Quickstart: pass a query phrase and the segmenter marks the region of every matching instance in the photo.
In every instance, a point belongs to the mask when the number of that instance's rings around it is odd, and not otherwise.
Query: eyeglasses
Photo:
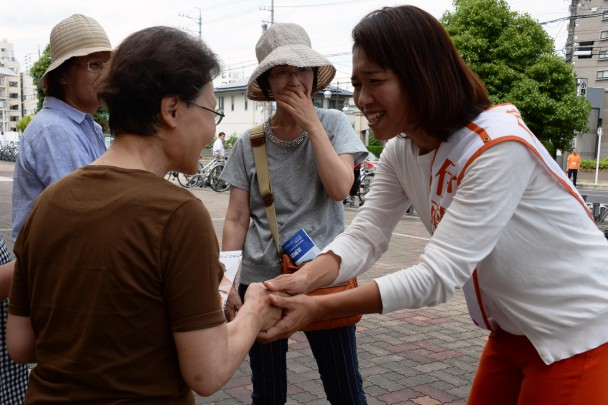
[[[312,68],[308,67],[288,68],[290,67],[280,67],[275,69],[271,72],[270,77],[274,79],[286,79],[291,77],[292,75],[302,77],[312,74],[313,70]]]
[[[196,106],[207,111],[211,112],[215,114],[215,124],[218,125],[222,120],[225,115],[223,110],[221,109],[214,110],[200,105],[196,103],[191,101],[185,100],[186,103]]]
[[[88,70],[95,73],[100,72],[103,68],[104,66],[107,62],[100,59],[92,59],[85,63],[79,63],[78,65],[80,66],[87,67]]]

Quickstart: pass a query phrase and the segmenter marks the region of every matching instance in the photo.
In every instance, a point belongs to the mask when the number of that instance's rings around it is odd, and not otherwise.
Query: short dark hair
[[[394,7],[386,7],[369,13],[354,28],[352,34],[354,42],[353,49],[362,49],[368,58],[378,64],[381,68],[392,71],[399,79],[405,98],[408,114],[408,120],[413,128],[444,141],[456,130],[465,126],[491,105],[485,85],[479,78],[464,62],[458,53],[445,29],[432,15],[414,6],[406,5]]]
[[[223,136],[225,136],[225,133],[224,132],[220,132],[218,135],[218,137]]]
[[[43,87],[44,95],[56,98],[65,101],[65,86],[62,84],[60,82],[63,75],[67,74],[70,67],[74,62],[76,58],[70,58],[65,61],[59,66],[51,71],[47,73],[44,79]]]
[[[142,135],[153,135],[162,124],[158,118],[161,100],[168,96],[176,96],[186,101],[194,100],[205,85],[213,80],[221,70],[217,56],[202,42],[177,29],[159,26],[149,28],[136,32],[125,39],[113,53],[109,64],[103,72],[97,84],[98,95],[106,104],[110,115],[109,124],[113,134],[130,133]]]
[[[273,69],[271,68],[264,72],[257,78],[257,82],[264,96],[274,101],[274,97],[271,93],[269,82],[270,71]],[[312,67],[314,76],[313,79],[313,84],[311,92],[315,93],[320,89],[317,89],[318,81],[318,73],[319,67]]]

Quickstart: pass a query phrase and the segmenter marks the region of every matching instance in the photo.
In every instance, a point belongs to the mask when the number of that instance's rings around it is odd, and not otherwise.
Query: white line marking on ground
[[[419,237],[411,235],[402,234],[400,233],[395,233],[394,231],[393,235],[409,238],[414,239],[428,241],[430,241],[430,238]]]

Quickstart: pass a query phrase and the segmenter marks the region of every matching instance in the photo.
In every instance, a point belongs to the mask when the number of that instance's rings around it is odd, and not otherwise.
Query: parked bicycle
[[[188,188],[197,187],[203,188],[204,187],[210,187],[217,192],[223,192],[229,190],[230,184],[219,179],[219,177],[223,170],[225,165],[225,161],[215,158],[204,166],[200,168],[198,173],[193,175],[188,178],[184,187]]]
[[[175,171],[170,171],[166,174],[165,179],[170,181],[175,180],[183,187],[188,188],[188,184],[190,179],[193,175],[190,175]],[[202,172],[204,166],[199,162],[199,173]]]
[[[18,152],[18,146],[12,141],[0,147],[0,160],[6,161],[15,162]]]
[[[374,179],[377,161],[364,160],[362,165],[359,180],[359,187],[357,195],[359,199],[359,205],[363,205],[365,201],[366,194],[370,191]]]

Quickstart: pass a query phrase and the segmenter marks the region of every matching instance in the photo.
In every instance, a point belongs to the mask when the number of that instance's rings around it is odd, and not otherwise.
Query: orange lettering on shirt
[[[433,229],[433,230],[436,229],[443,216],[445,213],[446,209],[443,207],[438,203],[434,201],[431,201],[432,205],[431,206],[431,218]]]
[[[452,194],[453,183],[457,181],[457,177],[450,171],[447,170],[451,167],[456,167],[448,158],[446,160],[439,170],[436,176],[440,176],[439,177],[436,194],[439,196],[443,196],[443,188],[445,183],[447,182],[447,192]]]

